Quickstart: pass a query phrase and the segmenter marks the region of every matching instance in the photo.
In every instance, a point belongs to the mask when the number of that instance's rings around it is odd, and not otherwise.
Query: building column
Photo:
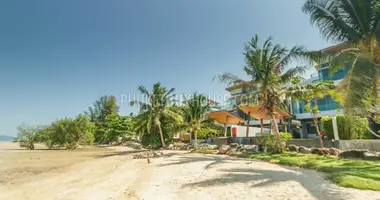
[[[248,119],[247,124],[246,137],[250,136],[249,135],[249,127],[251,118],[250,113],[249,111],[248,113]]]
[[[334,140],[337,141],[339,140],[339,137],[338,128],[336,116],[332,117],[332,123],[334,136]]]

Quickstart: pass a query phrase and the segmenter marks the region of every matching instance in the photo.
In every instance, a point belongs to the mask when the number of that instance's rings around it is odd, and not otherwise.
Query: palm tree
[[[255,85],[260,84],[258,95],[258,101],[261,106],[262,104],[267,113],[268,112],[274,125],[274,131],[277,136],[279,132],[276,120],[276,116],[274,111],[276,106],[281,106],[281,84],[290,82],[292,78],[304,73],[305,69],[304,67],[299,67],[291,68],[286,70],[285,68],[290,62],[303,57],[305,52],[304,47],[294,46],[293,48],[289,49],[278,44],[273,45],[271,36],[265,40],[262,46],[259,46],[259,38],[256,34],[245,47],[245,53],[244,53],[246,65],[243,69],[251,79],[251,81],[243,81],[238,77],[230,73],[225,73],[218,76],[221,82],[226,82],[230,84],[237,81],[244,87],[250,88]]]
[[[190,99],[186,99],[184,102],[183,111],[185,126],[189,128],[190,128],[194,135],[195,141],[195,149],[199,148],[198,147],[197,138],[197,134],[200,129],[205,126],[209,126],[213,124],[212,120],[206,118],[206,113],[209,111],[210,105],[207,100],[206,96],[195,93],[195,94],[192,95]]]
[[[305,110],[310,113],[313,117],[314,124],[315,124],[318,136],[319,136],[321,148],[324,148],[323,141],[323,136],[319,128],[318,121],[318,115],[320,112],[318,106],[318,100],[323,98],[329,95],[338,102],[341,102],[341,95],[335,91],[335,86],[333,81],[321,81],[311,84],[301,85],[297,84],[290,87],[286,88],[286,95],[292,99],[301,101],[305,102]]]
[[[353,65],[341,83],[340,88],[345,94],[344,112],[349,115],[360,115],[364,117],[373,117],[374,114],[380,115],[380,113],[373,113],[373,109],[379,102],[380,70],[380,4],[379,0],[307,0],[302,8],[304,12],[310,15],[311,23],[316,25],[320,30],[321,34],[328,40],[338,43],[342,43],[345,48],[341,48],[333,51],[311,52],[312,58],[318,64],[325,63],[330,63],[332,72],[340,68],[344,67],[344,63],[348,61],[353,61]],[[375,136],[380,136],[371,131]]]
[[[175,122],[181,122],[181,115],[171,109],[171,107],[174,103],[174,98],[175,94],[173,94],[174,90],[176,89],[172,88],[169,91],[158,82],[153,85],[153,90],[150,94],[147,89],[143,86],[138,87],[139,92],[144,95],[146,101],[131,101],[130,105],[138,104],[140,107],[140,113],[135,117],[136,125],[135,129],[142,132],[151,132],[153,127],[157,127],[159,132],[162,147],[165,147],[165,142],[161,124],[162,119],[168,120],[172,120]]]

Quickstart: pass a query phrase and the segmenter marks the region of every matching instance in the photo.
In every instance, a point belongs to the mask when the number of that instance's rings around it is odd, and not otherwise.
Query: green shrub
[[[48,133],[49,138],[46,142],[46,146],[50,148],[57,147],[64,147],[67,149],[75,149],[79,144],[84,145],[92,144],[95,138],[93,134],[95,129],[94,125],[87,116],[83,115],[79,115],[74,118],[66,118],[54,121],[44,132]]]
[[[258,144],[262,145],[265,149],[266,146],[270,152],[275,153],[284,153],[285,151],[286,145],[286,141],[292,138],[292,136],[290,133],[280,132],[280,137],[277,136],[273,134],[260,133],[258,134],[259,136],[256,140]]]
[[[219,136],[221,135],[221,131],[219,130],[214,129],[210,128],[202,128],[198,131],[197,136],[197,138],[200,139],[205,139],[211,134],[215,136]]]
[[[156,149],[157,148],[161,147],[161,143],[160,134],[155,132],[151,132],[153,133],[146,133],[142,134],[141,139],[141,144],[143,147]],[[170,137],[170,135],[164,133],[164,139],[166,144],[170,143],[172,141],[172,137]]]
[[[338,128],[339,138],[344,140],[357,139],[365,139],[371,137],[369,136],[367,128],[369,124],[367,118],[357,117],[359,116],[353,116],[337,115],[337,122]],[[332,118],[330,117],[322,117],[322,119],[323,129],[328,139],[332,139],[334,138],[332,122]]]

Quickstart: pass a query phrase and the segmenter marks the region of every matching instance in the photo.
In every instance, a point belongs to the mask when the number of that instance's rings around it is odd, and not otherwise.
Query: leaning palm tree
[[[343,67],[345,62],[349,61],[353,62],[352,67],[344,78],[340,85],[341,90],[345,95],[344,112],[349,115],[360,115],[364,117],[371,117],[380,115],[380,113],[373,113],[374,108],[379,102],[380,72],[380,4],[379,0],[307,0],[302,8],[304,12],[310,15],[311,23],[316,25],[320,30],[321,34],[328,40],[343,44],[344,48],[332,51],[324,51],[310,52],[314,61],[318,64],[326,63],[330,63],[331,72]],[[375,135],[380,137],[379,135],[371,131]]]
[[[258,102],[270,115],[274,127],[274,131],[277,136],[279,132],[276,119],[275,108],[276,106],[281,107],[281,85],[290,82],[292,78],[305,72],[305,67],[297,67],[285,70],[286,66],[291,62],[297,59],[303,58],[305,51],[303,47],[296,46],[290,49],[288,49],[278,44],[273,45],[271,37],[265,40],[261,47],[260,47],[258,34],[246,45],[244,54],[246,65],[243,69],[251,79],[251,81],[243,81],[238,77],[230,73],[225,73],[218,76],[220,81],[231,84],[238,81],[243,87],[250,88],[255,85],[260,84],[258,95]]]
[[[193,94],[191,98],[184,101],[183,112],[184,120],[186,128],[187,127],[193,132],[195,140],[195,149],[199,148],[198,147],[197,140],[197,134],[200,129],[204,126],[209,126],[213,124],[212,120],[206,118],[206,113],[209,111],[210,105],[207,100],[206,96],[202,95],[198,95],[199,94]]]
[[[165,143],[164,136],[162,129],[161,122],[163,119],[168,120],[172,120],[179,123],[182,119],[181,120],[181,115],[174,111],[171,107],[174,103],[174,98],[175,94],[173,94],[175,88],[171,88],[169,91],[158,82],[153,85],[153,90],[150,94],[147,89],[143,86],[139,86],[138,89],[145,98],[144,101],[131,101],[130,104],[132,106],[136,104],[140,106],[140,111],[138,115],[135,120],[136,121],[136,125],[135,129],[141,132],[151,132],[153,127],[157,127],[159,132],[162,147],[165,147]]]

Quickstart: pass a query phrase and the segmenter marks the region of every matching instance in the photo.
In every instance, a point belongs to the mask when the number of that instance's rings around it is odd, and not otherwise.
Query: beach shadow
[[[284,182],[282,183],[287,185],[286,181],[295,181],[299,183],[313,196],[317,199],[344,200],[347,194],[340,190],[336,187],[331,187],[332,184],[320,184],[319,185],[320,181],[312,181],[313,177],[310,177],[302,172],[298,171],[292,171],[290,167],[288,171],[264,170],[260,169],[246,168],[241,169],[239,168],[234,168],[230,169],[226,169],[220,170],[226,173],[221,176],[213,178],[203,181],[182,185],[182,187],[188,187],[192,188],[199,187],[210,187],[218,185],[226,185],[233,183],[243,183],[253,188],[256,188],[270,186],[276,183]]]
[[[235,160],[239,160],[239,158],[229,157],[220,156],[216,155],[207,155],[187,156],[182,154],[181,155],[184,155],[177,158],[172,162],[161,164],[157,166],[161,167],[175,165],[179,165],[197,162],[211,162],[208,164],[203,168],[208,169],[209,169],[217,165],[230,162]],[[188,153],[184,153],[186,154],[190,154],[197,155],[190,152]],[[173,154],[172,157],[174,155],[178,155],[180,154]],[[167,157],[171,157],[171,156],[167,156]]]
[[[105,154],[101,155],[96,155],[94,156],[96,160],[97,159],[110,157],[117,156],[126,156],[133,155],[133,154],[142,152],[149,151],[144,149],[145,150],[132,150],[124,151],[116,152],[108,153],[106,152]]]

